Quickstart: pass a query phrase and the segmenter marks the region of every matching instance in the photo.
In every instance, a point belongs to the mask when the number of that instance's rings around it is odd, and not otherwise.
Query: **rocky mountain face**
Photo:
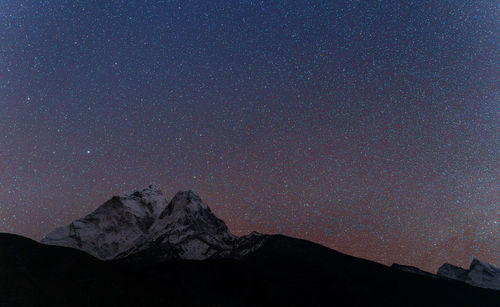
[[[192,190],[178,192],[169,203],[159,189],[151,185],[148,188],[125,195],[113,197],[88,215],[71,223],[66,226],[58,228],[42,239],[41,243],[76,248],[84,251],[102,260],[119,259],[132,256],[138,259],[146,258],[150,261],[162,261],[172,259],[183,259],[200,260],[221,257],[225,258],[238,257],[258,248],[267,237],[257,233],[242,237],[237,237],[231,234],[224,222],[216,217],[205,203]]]
[[[480,261],[474,258],[468,270],[446,263],[439,268],[437,275],[441,277],[452,279],[464,282],[474,286],[492,289],[500,290],[500,269],[492,265]]]

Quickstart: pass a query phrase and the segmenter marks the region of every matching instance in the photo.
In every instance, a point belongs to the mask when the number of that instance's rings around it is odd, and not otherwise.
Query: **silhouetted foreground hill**
[[[369,261],[345,255],[314,243],[279,235],[270,236],[259,249],[239,259],[173,260],[162,262],[148,262],[147,258],[123,259],[105,262],[76,249],[39,244],[32,240],[12,234],[0,234],[0,306],[500,306],[500,291],[477,288],[463,283],[409,273]]]
[[[156,298],[142,283],[132,280],[127,273],[123,273],[109,264],[101,261],[79,250],[62,247],[44,245],[27,238],[10,234],[0,234],[0,306],[99,306],[140,305],[148,301],[147,294],[151,298]]]

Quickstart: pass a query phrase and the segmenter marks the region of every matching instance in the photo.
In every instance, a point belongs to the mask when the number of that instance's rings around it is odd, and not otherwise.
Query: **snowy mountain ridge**
[[[215,257],[239,257],[259,247],[264,241],[266,236],[254,233],[240,238],[232,235],[224,222],[216,217],[205,203],[191,190],[178,192],[169,203],[156,186],[150,186],[145,189],[128,194],[113,197],[88,215],[65,226],[56,229],[40,241],[45,244],[70,247],[82,250],[102,260],[120,259],[133,255],[145,255],[157,261],[180,258],[185,259],[199,260]]]

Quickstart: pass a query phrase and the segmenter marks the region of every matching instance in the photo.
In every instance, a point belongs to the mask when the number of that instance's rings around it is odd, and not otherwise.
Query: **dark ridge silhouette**
[[[173,260],[162,262],[147,262],[147,256],[133,260],[122,259],[104,262],[85,253],[71,248],[44,245],[20,236],[0,233],[0,306],[497,306],[500,301],[500,291],[478,288],[460,282],[411,273],[366,260],[349,256],[311,242],[279,235],[270,235],[259,249],[239,259]]]

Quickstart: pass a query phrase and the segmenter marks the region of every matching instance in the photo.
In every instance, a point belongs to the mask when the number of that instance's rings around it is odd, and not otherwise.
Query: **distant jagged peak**
[[[471,285],[480,287],[500,290],[500,269],[490,264],[474,258],[471,263],[469,269],[465,269],[448,263],[443,264],[439,269],[437,273],[438,276],[450,279],[458,280],[467,283]]]
[[[491,270],[494,271],[499,271],[500,273],[500,268],[486,262],[480,261],[479,259],[475,258],[474,257],[470,265],[469,270],[473,270],[474,268],[481,267],[485,269]]]

